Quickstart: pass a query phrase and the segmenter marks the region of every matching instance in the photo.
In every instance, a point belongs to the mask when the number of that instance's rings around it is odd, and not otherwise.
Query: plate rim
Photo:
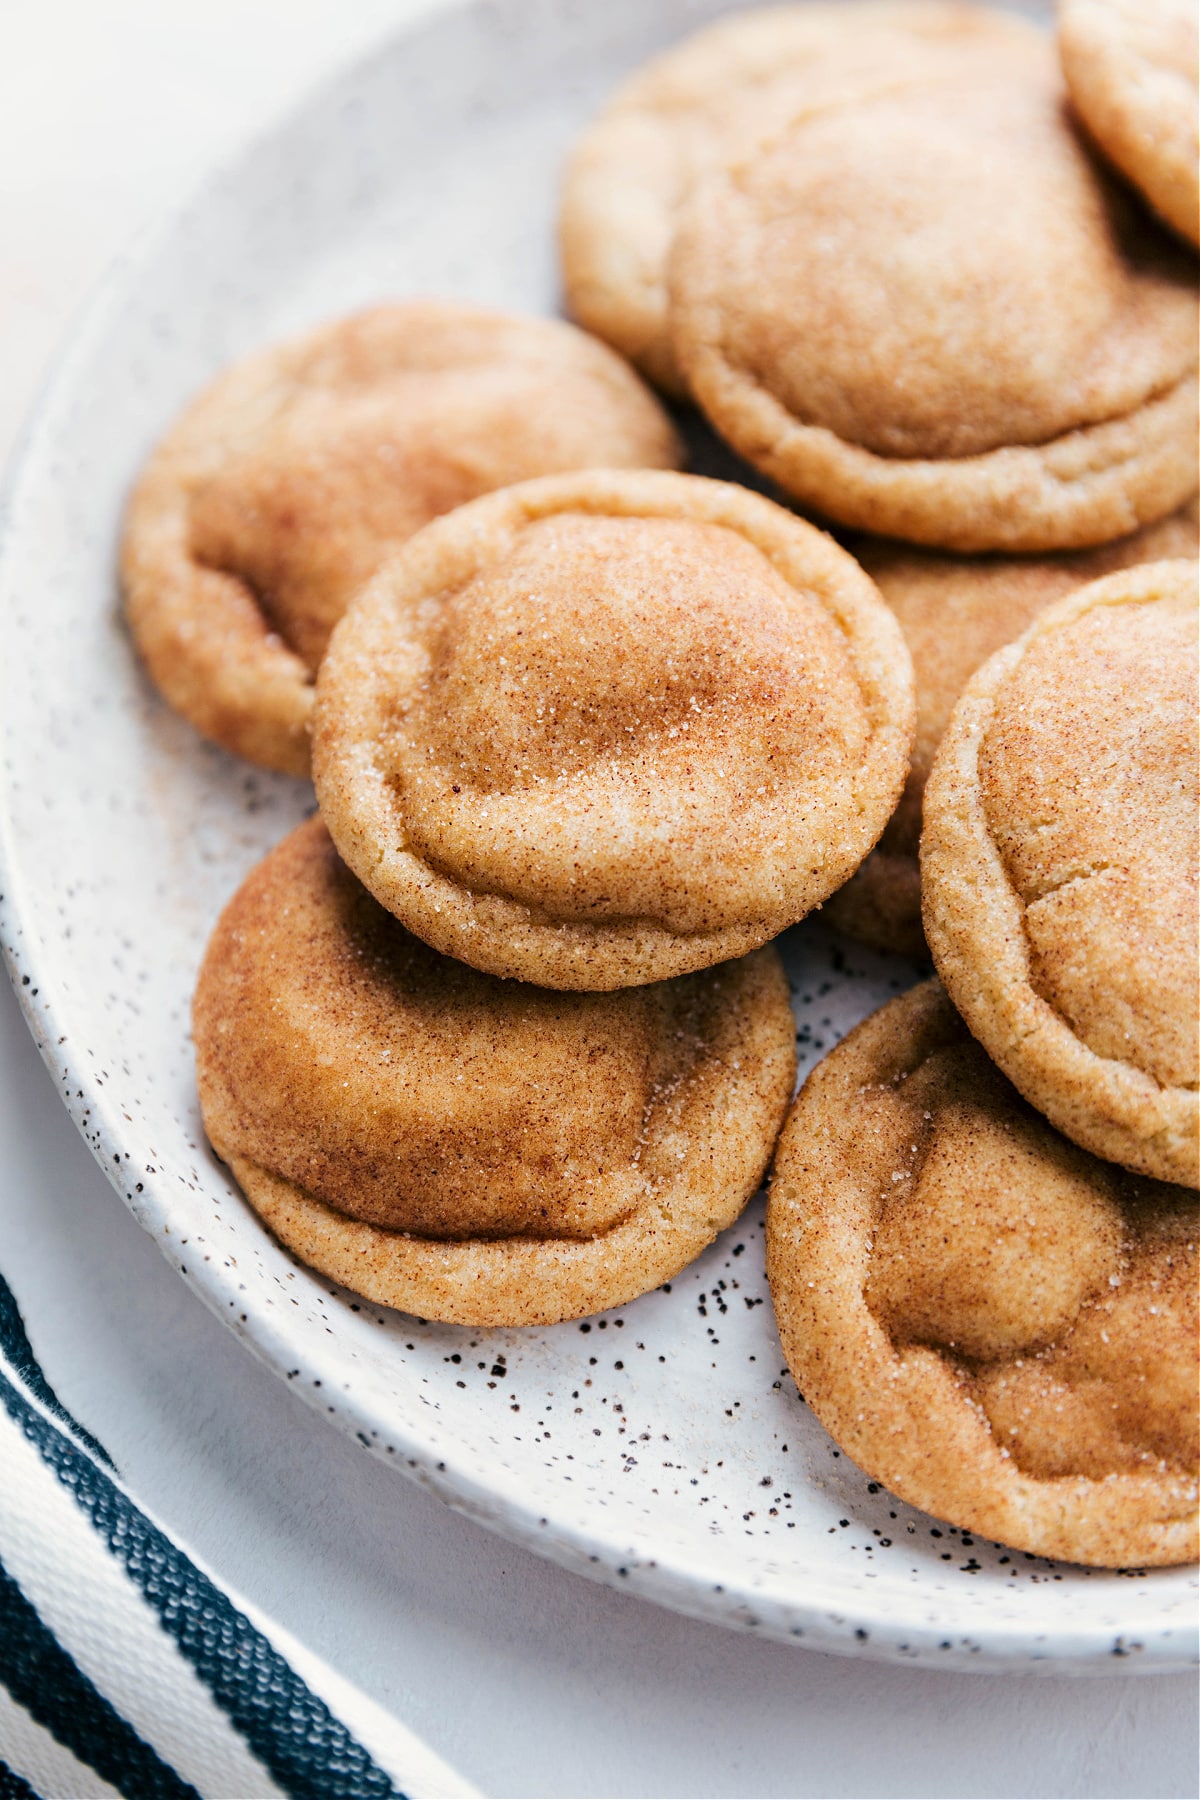
[[[1197,1656],[1185,1624],[1127,1644],[1101,1625],[1065,1626],[1053,1639],[1022,1621],[988,1621],[983,1644],[967,1633],[948,1637],[950,1625],[898,1621],[869,1607],[864,1578],[808,1570],[812,1599],[774,1598],[738,1580],[717,1586],[690,1564],[682,1544],[643,1560],[617,1533],[541,1516],[486,1481],[474,1455],[450,1445],[438,1451],[406,1421],[375,1412],[371,1383],[351,1389],[331,1419],[309,1381],[299,1393],[318,1414],[463,1515],[563,1567],[694,1618],[824,1652],[987,1673],[1120,1674],[1178,1672],[1195,1666]],[[275,110],[270,120],[229,145],[175,201],[162,206],[113,260],[71,321],[15,441],[0,494],[0,612],[6,605],[9,569],[25,494],[36,493],[44,449],[80,375],[118,316],[131,282],[169,248],[190,214],[218,203],[242,167],[269,154],[315,110],[328,108],[415,36],[452,34],[472,18],[533,15],[538,0],[426,0],[412,16],[381,33],[377,41]],[[73,1037],[58,1032],[51,936],[39,928],[26,898],[7,770],[0,766],[0,946],[23,1016],[69,1116],[122,1201],[206,1307],[281,1380],[294,1357],[270,1314],[231,1315],[220,1262],[185,1262],[166,1222],[166,1176],[150,1177],[139,1200],[125,1190],[114,1158],[122,1148],[118,1091],[100,1084],[72,1056]],[[318,1374],[335,1372],[308,1346],[304,1358]],[[283,1252],[328,1293],[324,1278]],[[392,1454],[373,1437],[397,1440]]]

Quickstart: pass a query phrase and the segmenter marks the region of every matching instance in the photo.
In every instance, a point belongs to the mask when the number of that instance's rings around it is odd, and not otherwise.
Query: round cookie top
[[[608,348],[558,320],[513,317],[450,302],[418,301],[375,307],[243,360],[228,371],[186,411],[149,460],[130,504],[121,551],[126,610],[137,645],[163,695],[207,736],[255,761],[296,774],[308,773],[313,678],[332,629],[353,594],[388,556],[428,520],[484,492],[537,475],[589,466],[674,467],[681,457],[671,424],[643,384]]]
[[[971,681],[951,717],[925,791],[921,863],[925,931],[942,980],[972,1030],[1025,1096],[1076,1142],[1129,1168],[1167,1180],[1200,1186],[1197,1042],[1197,564],[1176,561],[1145,565],[1095,581],[1042,614],[1019,641],[994,655]]]
[[[926,950],[921,918],[918,852],[924,788],[935,753],[954,706],[972,673],[995,651],[1018,637],[1043,610],[1079,587],[1110,572],[1144,562],[1198,555],[1196,500],[1166,519],[1105,547],[1050,556],[966,558],[915,550],[886,540],[857,540],[850,546],[899,619],[913,659],[917,699],[917,722],[910,770],[904,793],[877,846],[851,880],[825,903],[824,917],[838,928],[878,948],[918,956]]]
[[[484,1324],[544,1323],[622,1303],[673,1275],[739,1212],[762,1178],[795,1078],[793,1024],[782,966],[769,950],[700,975],[611,995],[563,995],[489,977],[431,951],[382,910],[342,865],[319,818],[295,829],[248,878],[221,918],[206,952],[193,1007],[199,1090],[206,1131],[258,1210],[297,1253],[362,1293],[424,1316]]]
[[[487,497],[424,529],[376,579],[339,625],[319,677],[313,765],[322,812],[341,854],[380,901],[428,943],[479,968],[552,987],[606,989],[657,980],[743,953],[799,919],[845,879],[878,837],[903,783],[912,719],[910,666],[899,628],[858,564],[821,533],[750,491],[694,477],[606,472],[542,480]]]
[[[1060,57],[1072,102],[1095,142],[1140,190],[1163,219],[1194,244],[1200,244],[1200,178],[1197,166],[1198,83],[1197,68],[1200,52],[1196,8],[1192,0],[1059,0],[1058,27]]]
[[[1196,299],[1194,262],[1103,175],[1069,125],[1053,50],[1032,31],[916,71],[902,65],[892,82],[839,102],[798,107],[793,118],[699,190],[678,225],[669,264],[671,337],[693,393],[716,427],[744,456],[799,499],[848,525],[949,549],[1024,551],[1082,547],[1120,536],[1177,508],[1196,488]]]
[[[974,1042],[935,981],[896,999],[853,1032],[809,1077],[780,1140],[768,1209],[768,1271],[785,1354],[805,1399],[827,1429],[862,1468],[906,1500],[952,1522],[1029,1552],[1108,1566],[1178,1563],[1196,1556],[1198,1200],[1189,1190],[1135,1177],[1078,1149],[1027,1106]]]
[[[808,4],[753,9],[716,21],[654,58],[621,86],[576,144],[566,170],[560,214],[560,240],[566,301],[574,318],[622,351],[662,388],[679,395],[687,388],[671,345],[667,320],[666,265],[679,214],[698,185],[774,122],[784,123],[801,101],[825,100],[894,77],[899,59],[953,51],[963,44],[997,43],[1032,29],[1010,15],[952,0],[862,0],[851,10],[837,0],[811,0]]]

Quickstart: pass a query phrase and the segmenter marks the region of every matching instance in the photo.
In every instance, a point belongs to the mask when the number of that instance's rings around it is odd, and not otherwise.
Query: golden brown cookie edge
[[[386,778],[352,746],[342,743],[336,716],[372,685],[375,659],[360,637],[375,609],[385,608],[393,582],[415,592],[435,592],[470,579],[486,562],[490,547],[528,522],[567,510],[615,516],[663,516],[720,524],[745,536],[793,583],[803,582],[829,610],[845,636],[874,730],[870,755],[855,777],[860,786],[872,778],[896,800],[904,783],[914,721],[910,660],[900,627],[859,565],[823,532],[748,490],[700,477],[653,471],[604,471],[542,478],[485,497],[424,528],[370,585],[337,627],[320,674],[314,729],[314,772],[320,808],[342,857],[381,903],[432,947],[490,973],[552,988],[599,991],[674,977],[741,955],[769,941],[827,897],[830,887],[815,895],[804,910],[681,937],[646,919],[597,926],[534,919],[529,908],[498,894],[475,894],[432,870],[407,849],[380,851],[364,821],[389,815]],[[878,805],[863,836],[862,860],[885,827],[890,807]]]
[[[934,1351],[918,1349],[898,1355],[862,1295],[868,1262],[869,1213],[854,1174],[859,1092],[866,1085],[918,1065],[931,1050],[953,1039],[962,1025],[936,979],[907,992],[864,1021],[810,1073],[789,1115],[777,1148],[767,1210],[767,1272],[786,1359],[807,1404],[836,1441],[865,1472],[909,1503],[971,1531],[1034,1554],[1105,1567],[1171,1566],[1197,1559],[1196,1485],[1139,1475],[1039,1478],[1024,1475],[1003,1455],[983,1417],[960,1393],[946,1364]],[[1148,1505],[1160,1515],[1130,1525],[1122,1511]]]
[[[417,332],[428,315],[453,323],[542,326],[553,335],[572,334],[625,381],[648,429],[636,451],[663,467],[679,466],[683,451],[668,417],[645,385],[608,345],[560,319],[518,314],[457,301],[414,298],[379,303],[254,350],[224,368],[179,411],[142,466],[126,509],[119,557],[123,612],[140,658],[161,696],[206,738],[260,766],[304,778],[311,774],[310,738],[315,672],[276,634],[245,582],[225,571],[205,567],[192,556],[189,540],[188,493],[199,445],[219,446],[227,421],[259,404],[273,381],[287,385],[295,368],[361,325],[388,314]],[[648,442],[651,421],[660,441]]]
[[[1017,1089],[1063,1133],[1095,1155],[1161,1180],[1200,1188],[1200,1096],[1195,1089],[1162,1087],[1150,1074],[1092,1052],[1032,986],[1022,904],[1010,885],[986,819],[978,778],[978,756],[992,719],[996,695],[1031,643],[1097,606],[1152,601],[1172,571],[1193,582],[1197,565],[1180,561],[1135,566],[1086,585],[1042,613],[1022,636],[984,663],[967,685],[941,741],[925,791],[920,863],[924,931],[940,979],[971,1031]]]
[[[1063,73],[1074,108],[1087,133],[1108,160],[1136,186],[1159,217],[1190,243],[1200,248],[1200,184],[1196,156],[1196,110],[1170,122],[1173,141],[1165,155],[1158,137],[1164,122],[1157,95],[1144,99],[1118,35],[1106,34],[1091,5],[1079,5],[1076,0],[1058,0],[1058,45]]]
[[[590,1240],[440,1241],[357,1222],[252,1162],[230,1155],[230,1167],[250,1204],[284,1245],[304,1262],[368,1299],[428,1319],[487,1328],[549,1325],[625,1304],[674,1277],[738,1217],[762,1181],[795,1083],[794,1023],[782,961],[770,946],[725,969],[738,977],[737,1003],[723,1009],[723,1034],[708,1046],[674,1129],[689,1132],[692,1145],[668,1190],[613,1230]],[[636,1274],[627,1265],[633,1256],[641,1259]],[[738,1030],[737,1018],[749,1019],[748,1030]]]

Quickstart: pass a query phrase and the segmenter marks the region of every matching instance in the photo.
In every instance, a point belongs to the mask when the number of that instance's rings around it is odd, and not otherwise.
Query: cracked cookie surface
[[[427,942],[484,970],[553,987],[606,989],[656,980],[744,953],[797,921],[841,883],[877,840],[902,786],[912,728],[911,667],[898,625],[857,563],[823,534],[750,491],[694,477],[606,472],[546,479],[485,498],[428,527],[385,569],[338,626],[319,678],[313,765],[323,815],[342,855],[378,899]]]
[[[125,609],[136,644],[158,688],[202,733],[250,760],[297,775],[307,774],[314,675],[333,627],[353,595],[391,553],[427,521],[476,496],[539,474],[590,466],[675,467],[681,451],[666,414],[631,370],[603,344],[556,320],[509,316],[451,302],[415,301],[375,307],[243,360],[230,369],[184,413],[147,463],[130,504],[121,551]]]
[[[554,993],[486,976],[427,949],[374,901],[341,863],[319,818],[298,827],[253,871],[222,915],[207,948],[193,1005],[198,1081],[205,1130],[256,1210],[295,1254],[369,1298],[425,1317],[482,1325],[545,1324],[618,1305],[670,1278],[740,1213],[763,1176],[795,1079],[794,1027],[781,960],[769,948],[702,974],[610,995]]]
[[[1197,564],[1175,561],[1138,566],[1092,583],[1041,615],[1023,637],[991,658],[969,683],[943,736],[925,792],[921,868],[925,931],[938,972],[971,1029],[1022,1093],[1068,1135],[1097,1154],[1165,1180],[1200,1186],[1197,1089]]]
[[[768,1271],[785,1354],[803,1396],[830,1433],[864,1470],[906,1500],[964,1527],[1033,1553],[1108,1566],[1181,1563],[1196,1556],[1198,1197],[1187,1189],[1135,1176],[1076,1148],[1027,1105],[971,1037],[937,982],[929,982],[891,1003],[860,1026],[809,1076],[780,1139],[768,1208]]]
[[[671,339],[693,395],[732,447],[800,501],[849,526],[948,549],[1026,551],[1079,548],[1121,536],[1176,509],[1196,488],[1196,277],[1194,260],[1100,167],[1071,126],[1053,47],[1032,30],[924,72],[901,66],[893,80],[839,103],[805,106],[697,192],[673,237],[668,274]]]
[[[670,342],[666,266],[676,225],[694,190],[777,119],[782,124],[801,101],[820,102],[893,76],[898,60],[949,53],[981,42],[997,44],[1031,29],[1010,15],[953,0],[860,0],[851,14],[843,4],[811,0],[809,4],[750,9],[711,24],[651,60],[620,87],[575,145],[565,175],[560,217],[560,242],[565,294],[572,317],[620,350],[660,387],[681,396],[687,385]]]

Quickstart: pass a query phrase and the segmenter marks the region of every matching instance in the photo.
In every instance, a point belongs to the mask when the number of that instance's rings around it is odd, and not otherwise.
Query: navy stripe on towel
[[[235,1609],[227,1597],[146,1518],[95,1463],[64,1437],[0,1371],[0,1400],[156,1612],[162,1624],[250,1748],[278,1784],[296,1800],[405,1800],[390,1778],[247,1618]],[[145,1794],[194,1792],[177,1781],[173,1789],[144,1789]],[[90,1749],[83,1748],[80,1759],[100,1767]]]
[[[38,1796],[25,1780],[0,1759],[0,1800],[39,1800]]]
[[[120,1792],[144,1800],[201,1800],[195,1789],[180,1778],[109,1704],[54,1637],[14,1580],[0,1564],[0,1678],[14,1699],[52,1736]]]

